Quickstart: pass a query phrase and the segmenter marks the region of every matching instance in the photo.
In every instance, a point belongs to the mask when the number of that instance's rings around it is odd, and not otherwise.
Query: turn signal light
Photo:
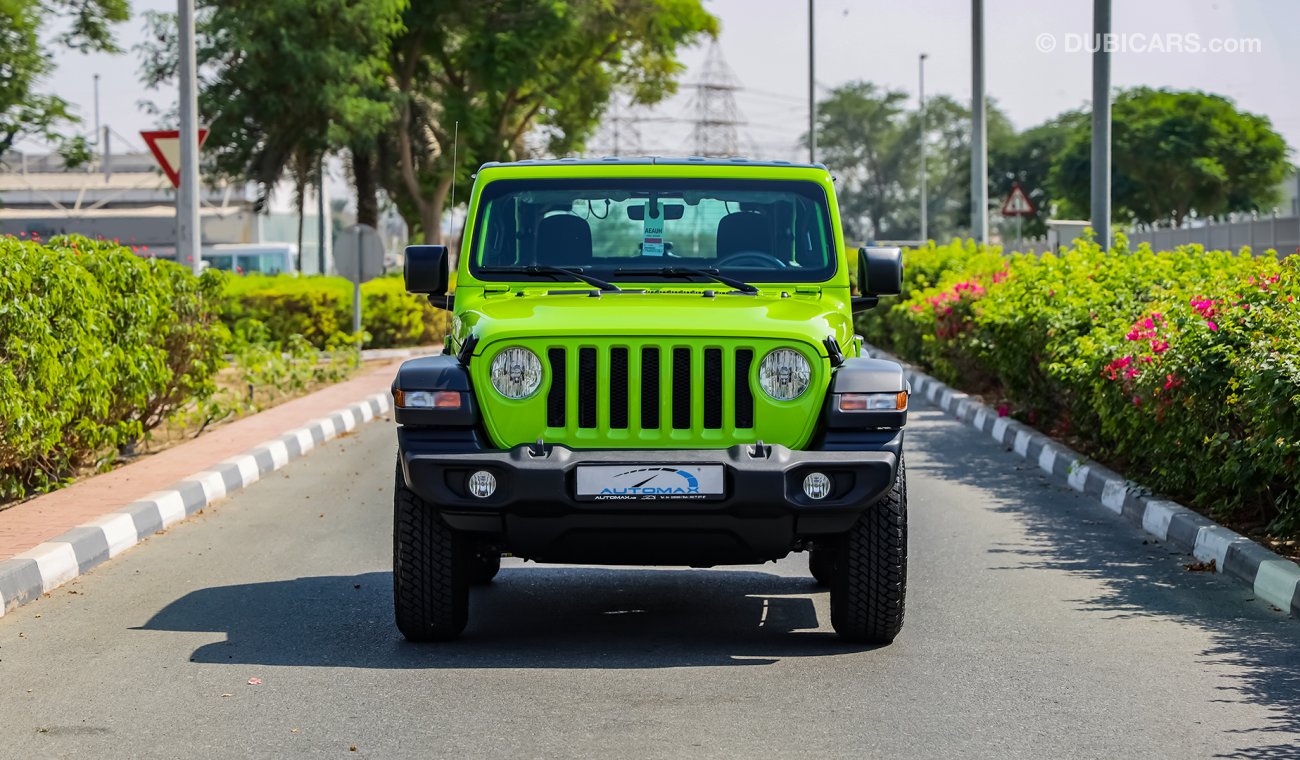
[[[452,410],[461,408],[462,402],[461,393],[454,391],[415,391],[393,390],[395,406],[403,408],[414,409],[439,409]]]
[[[838,398],[838,410],[844,412],[867,411],[902,411],[907,409],[908,401],[908,394],[905,390],[895,393],[880,393],[868,394],[852,393],[840,394]]]

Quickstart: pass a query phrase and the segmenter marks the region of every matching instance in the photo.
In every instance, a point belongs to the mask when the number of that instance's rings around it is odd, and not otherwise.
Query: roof
[[[741,166],[828,169],[824,164],[781,161],[763,161],[737,157],[724,158],[691,156],[682,157],[660,156],[608,156],[606,157],[576,157],[552,159],[530,159],[512,162],[488,162],[481,168],[515,166],[571,166],[614,165],[625,166],[648,165],[680,166],[685,165],[718,166]]]

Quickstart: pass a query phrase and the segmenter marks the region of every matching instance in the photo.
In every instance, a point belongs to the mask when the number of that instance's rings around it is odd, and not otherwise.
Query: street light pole
[[[1110,53],[1105,43],[1111,31],[1111,0],[1094,0],[1094,32],[1097,48],[1093,53],[1093,75],[1092,100],[1093,112],[1091,162],[1091,221],[1097,243],[1104,249],[1109,249],[1111,240],[1111,135],[1110,74]]]
[[[201,235],[199,211],[199,191],[196,58],[194,0],[178,0],[179,85],[180,145],[179,183],[177,197],[177,262],[183,265],[187,257],[191,262],[193,274],[201,274]]]
[[[927,126],[924,81],[925,61],[928,57],[926,53],[920,53],[919,58],[919,101],[920,135],[919,141],[920,160],[920,239],[923,244],[928,240],[928,220],[927,159]]]
[[[977,242],[988,244],[988,176],[987,153],[986,103],[984,73],[984,25],[983,0],[972,0],[972,150],[971,173],[971,216],[972,234]]]
[[[809,163],[815,163],[817,146],[816,133],[815,75],[814,34],[814,0],[808,0],[808,109]]]

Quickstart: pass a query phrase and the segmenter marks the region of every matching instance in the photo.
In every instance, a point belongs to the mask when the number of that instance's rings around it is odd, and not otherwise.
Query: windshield
[[[835,272],[836,260],[825,194],[820,185],[805,181],[622,178],[605,180],[502,180],[489,183],[483,191],[473,233],[470,268],[475,277],[486,280],[556,279],[555,275],[524,267],[579,267],[583,273],[606,279],[613,277],[651,282],[672,278],[682,282],[683,272],[657,272],[679,267],[709,270],[747,282],[816,282],[828,279]],[[686,276],[686,280],[708,281],[708,276]]]

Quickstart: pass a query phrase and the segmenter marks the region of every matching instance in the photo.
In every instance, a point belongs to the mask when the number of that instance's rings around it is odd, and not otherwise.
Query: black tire
[[[830,586],[833,581],[836,556],[839,547],[831,546],[820,546],[809,550],[809,566],[811,574],[818,584],[824,586]]]
[[[445,641],[457,638],[467,625],[469,601],[468,586],[472,546],[449,527],[433,507],[408,488],[403,478],[399,461],[395,479],[393,576],[396,625],[406,639],[413,642]]]
[[[890,490],[866,511],[852,529],[840,539],[831,586],[831,621],[836,632],[847,641],[877,644],[890,644],[901,630],[904,621],[907,557],[907,498],[905,465],[900,458],[896,481]]]
[[[470,560],[469,581],[470,585],[485,585],[491,583],[498,573],[501,566],[501,556],[498,552],[486,550],[479,550],[474,553]]]

